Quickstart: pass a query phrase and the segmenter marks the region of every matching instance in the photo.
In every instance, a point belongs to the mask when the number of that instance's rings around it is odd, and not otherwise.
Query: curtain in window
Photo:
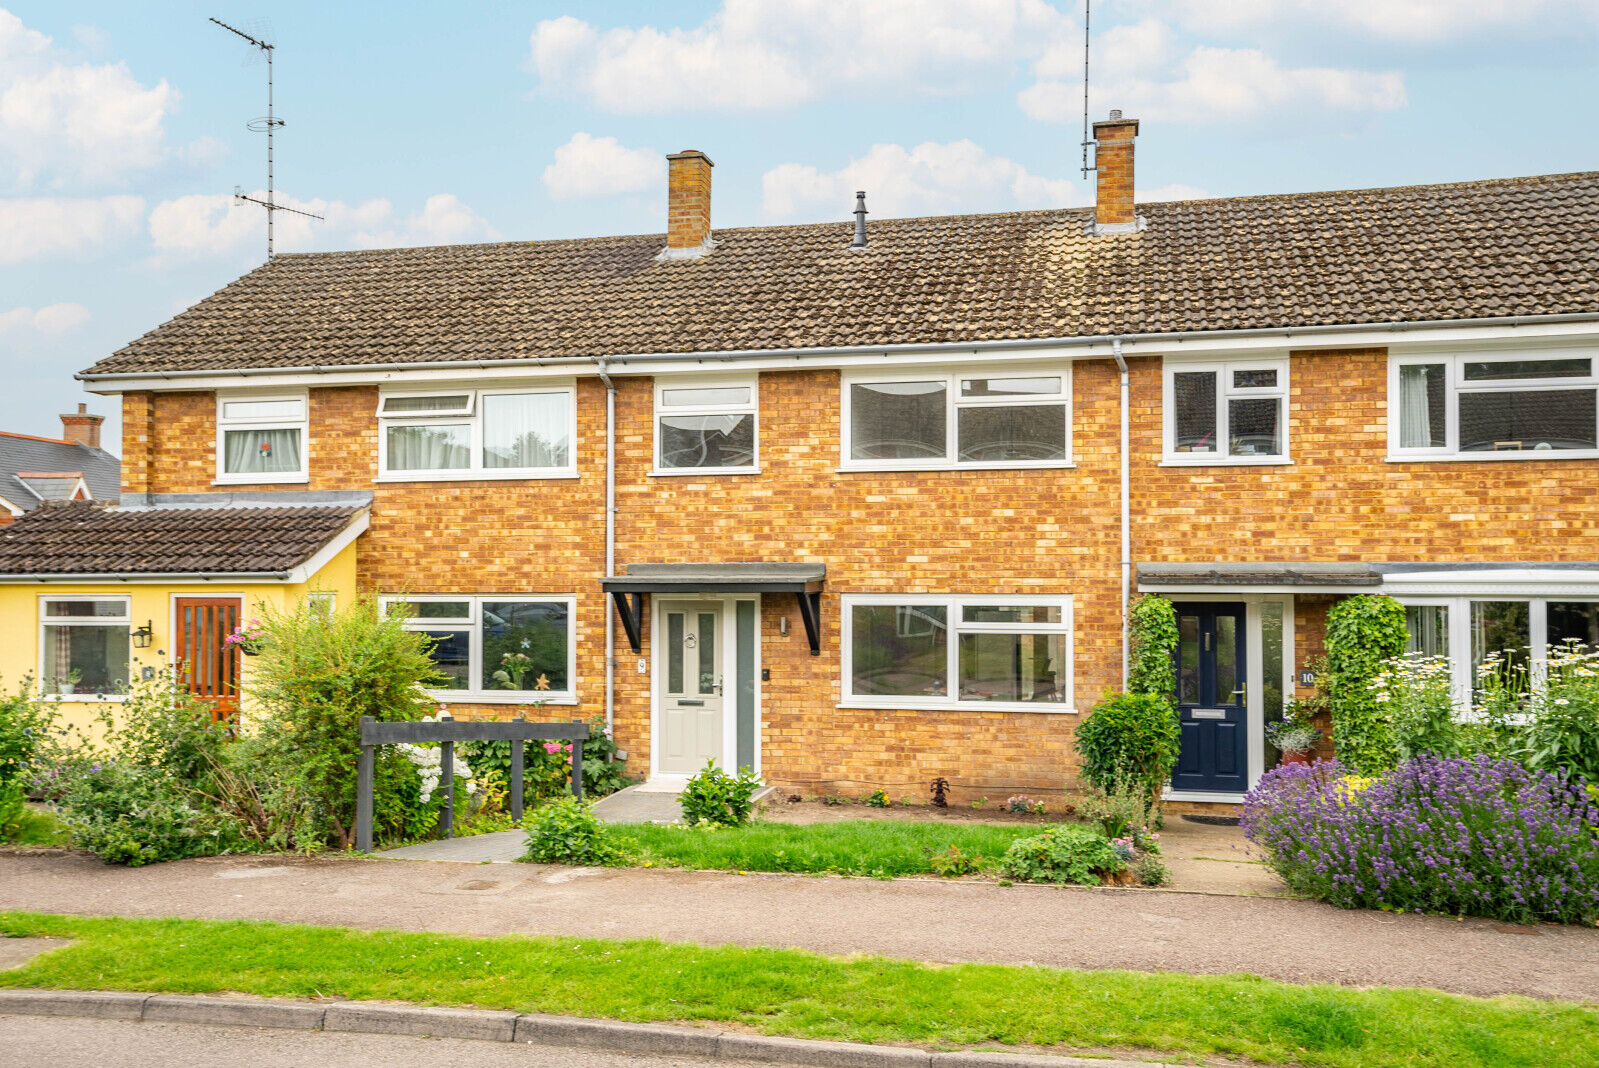
[[[290,429],[229,430],[224,434],[225,471],[229,474],[274,473],[296,472],[301,471],[300,430]]]
[[[568,394],[562,393],[491,395],[483,396],[483,467],[488,468],[541,468],[564,467],[568,464],[567,415]]]
[[[1434,446],[1428,384],[1428,377],[1432,367],[1411,365],[1400,367],[1400,416],[1401,448],[1424,448]]]
[[[464,425],[426,426],[398,425],[387,428],[387,465],[390,470],[403,471],[423,471],[467,468],[469,457],[469,428]]]

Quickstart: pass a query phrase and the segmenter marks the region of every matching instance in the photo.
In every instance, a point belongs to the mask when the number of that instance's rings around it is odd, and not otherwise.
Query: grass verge
[[[0,845],[9,846],[67,848],[70,838],[66,825],[51,811],[42,807],[30,805],[24,808],[15,832],[9,836],[0,838]]]
[[[656,865],[700,869],[863,875],[889,877],[930,873],[929,855],[956,847],[966,856],[997,860],[1015,839],[1036,834],[1040,828],[1034,825],[956,824],[861,819],[803,825],[757,821],[734,827],[709,829],[650,824],[620,825],[616,832],[637,842],[644,859]]]
[[[385,999],[631,1020],[737,1025],[770,1034],[852,1041],[947,1046],[995,1044],[1102,1050],[1128,1049],[1334,1068],[1583,1065],[1599,1047],[1599,1012],[1592,1007],[1514,997],[1475,999],[1425,990],[1300,986],[1245,976],[1208,977],[973,964],[942,967],[873,957],[833,958],[803,951],[523,936],[482,937],[236,922],[94,918],[2,913],[0,935],[66,937],[75,943],[0,975],[0,986]]]

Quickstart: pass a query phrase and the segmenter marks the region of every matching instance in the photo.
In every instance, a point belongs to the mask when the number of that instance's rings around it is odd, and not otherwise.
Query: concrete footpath
[[[352,858],[239,857],[200,859],[127,870],[71,854],[0,855],[0,911],[270,920],[325,925],[487,934],[524,933],[804,948],[830,954],[868,953],[933,962],[978,961],[1076,968],[1121,968],[1206,974],[1249,973],[1287,981],[1433,987],[1473,995],[1518,994],[1599,1002],[1599,929],[1551,926],[1525,927],[1483,921],[1345,911],[1311,902],[1128,889],[1078,889],[925,879],[879,880],[631,869],[586,869],[517,864],[459,864]]]

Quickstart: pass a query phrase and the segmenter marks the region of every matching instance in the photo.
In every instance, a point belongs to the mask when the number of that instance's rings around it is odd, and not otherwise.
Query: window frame
[[[447,593],[443,594],[384,594],[379,597],[380,606],[385,613],[402,604],[468,602],[469,611],[467,616],[432,618],[405,616],[404,629],[415,631],[459,630],[468,634],[468,678],[478,685],[465,689],[426,689],[431,699],[443,704],[529,704],[535,701],[553,705],[574,705],[578,703],[577,654],[577,599],[575,594],[517,593]],[[482,690],[482,604],[487,603],[561,603],[567,608],[567,688],[563,690]]]
[[[963,366],[955,369],[911,368],[896,372],[846,373],[840,376],[840,471],[934,471],[1036,469],[1068,469],[1076,466],[1073,444],[1073,362],[1036,365]],[[944,381],[945,388],[945,456],[941,459],[853,459],[852,388],[857,385],[924,382]],[[1064,421],[1064,455],[1061,459],[1041,460],[959,461],[959,409],[1049,405],[1060,404]],[[986,398],[960,399],[959,392],[962,379],[1057,378],[1062,382],[1058,393],[1020,396],[1013,398]]]
[[[1447,637],[1451,674],[1451,686],[1457,706],[1463,710],[1471,708],[1475,681],[1472,638],[1472,603],[1520,602],[1528,604],[1529,670],[1530,681],[1536,686],[1546,673],[1550,643],[1548,632],[1548,607],[1550,603],[1579,603],[1599,605],[1599,595],[1593,592],[1549,593],[1507,593],[1486,589],[1466,594],[1454,595],[1396,594],[1395,599],[1405,607],[1444,607],[1447,611]]]
[[[1289,465],[1293,463],[1290,430],[1291,360],[1285,356],[1216,360],[1190,361],[1163,358],[1162,435],[1162,466],[1256,466]],[[1216,440],[1230,442],[1230,401],[1236,399],[1277,399],[1281,452],[1273,455],[1231,455],[1228,450],[1206,453],[1178,452],[1175,445],[1176,413],[1174,376],[1179,373],[1202,373],[1214,373],[1216,377]],[[1278,384],[1271,387],[1234,387],[1232,383],[1233,372],[1271,370],[1278,373]]]
[[[732,376],[700,377],[677,379],[657,375],[654,380],[653,445],[652,476],[677,477],[760,474],[760,383],[758,374]],[[662,457],[662,417],[672,415],[702,416],[748,414],[754,419],[751,463],[747,466],[697,467],[669,467],[664,465]],[[695,405],[667,406],[663,404],[664,392],[678,389],[722,389],[727,388],[748,388],[750,400],[744,405]]]
[[[1417,353],[1389,354],[1387,388],[1388,462],[1443,461],[1447,462],[1599,459],[1599,449],[1536,449],[1465,451],[1460,450],[1459,406],[1462,393],[1503,393],[1590,389],[1596,393],[1596,416],[1595,439],[1599,443],[1599,351],[1586,349],[1558,350],[1541,349],[1520,351]],[[1402,402],[1400,376],[1403,366],[1444,366],[1445,442],[1444,446],[1406,447],[1402,445]],[[1468,381],[1465,377],[1466,364],[1505,362],[1589,359],[1589,375],[1580,376]]]
[[[295,484],[309,482],[309,391],[240,392],[218,390],[215,395],[215,460],[213,485]],[[300,464],[297,471],[269,473],[229,473],[226,469],[226,432],[242,430],[297,430],[300,437]],[[225,413],[228,402],[271,402],[296,401],[300,406],[299,420],[267,417],[257,418],[228,418]]]
[[[837,707],[864,709],[1012,712],[1077,715],[1075,703],[1075,647],[1073,595],[1056,593],[1031,595],[935,594],[845,594],[840,597],[840,700]],[[946,609],[946,680],[949,697],[923,697],[892,695],[858,695],[853,692],[853,608],[862,606],[939,607]],[[1062,702],[977,701],[960,698],[959,639],[964,634],[1064,634],[1064,676]],[[962,609],[974,606],[1032,606],[1037,604],[1061,608],[1061,623],[966,623]]]
[[[376,482],[415,482],[555,479],[578,477],[577,457],[578,447],[577,391],[574,381],[558,380],[515,386],[500,384],[482,387],[439,386],[429,389],[411,387],[380,391],[376,409],[378,461]],[[485,467],[483,461],[485,399],[497,396],[559,393],[567,398],[568,462],[563,466],[527,468]],[[464,424],[468,427],[468,467],[391,471],[388,460],[387,431],[392,426],[454,426]],[[385,412],[388,401],[397,397],[451,396],[466,395],[469,399],[464,409],[410,412]]]
[[[131,688],[134,681],[132,629],[131,595],[110,593],[80,593],[76,594],[38,594],[36,604],[37,678],[41,696],[46,700],[68,703],[93,703],[108,702],[123,703],[129,700],[130,694],[71,694],[45,693],[46,680],[53,677],[47,673],[45,665],[46,645],[45,628],[51,626],[122,628],[130,634],[126,684]],[[122,604],[123,612],[121,616],[74,617],[50,618],[45,614],[48,603],[63,601],[116,601]]]

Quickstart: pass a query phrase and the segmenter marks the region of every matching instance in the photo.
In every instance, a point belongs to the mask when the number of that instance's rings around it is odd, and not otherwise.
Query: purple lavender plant
[[[1590,922],[1599,916],[1599,807],[1578,784],[1553,774],[1528,770],[1515,761],[1482,756],[1472,759],[1421,755],[1374,780],[1348,778],[1338,761],[1284,766],[1267,773],[1245,799],[1241,823],[1246,836],[1269,852],[1271,864],[1293,891],[1346,907],[1483,916],[1517,922]]]

